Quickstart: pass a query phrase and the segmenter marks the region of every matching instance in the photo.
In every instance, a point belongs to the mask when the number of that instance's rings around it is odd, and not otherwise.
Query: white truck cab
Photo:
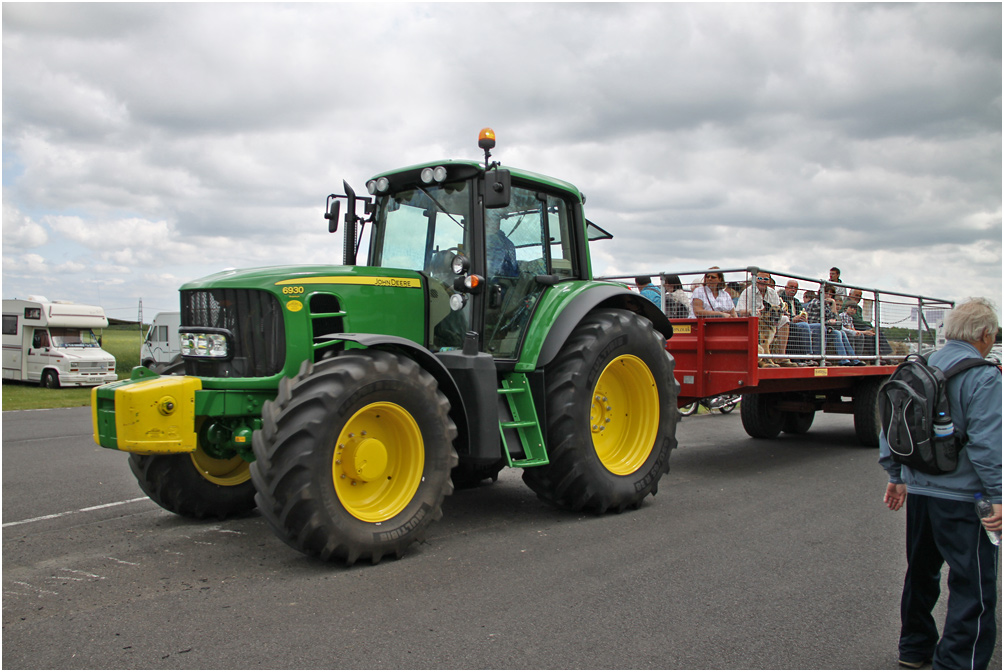
[[[102,348],[92,329],[108,327],[108,321],[101,307],[62,301],[52,301],[40,296],[30,296],[26,299],[4,299],[2,305],[2,366],[4,379],[37,382],[48,388],[98,385],[117,380],[114,357]]]
[[[179,331],[180,325],[180,312],[161,312],[156,314],[146,335],[144,342],[141,347],[140,364],[154,370],[160,370],[180,356],[181,344]]]

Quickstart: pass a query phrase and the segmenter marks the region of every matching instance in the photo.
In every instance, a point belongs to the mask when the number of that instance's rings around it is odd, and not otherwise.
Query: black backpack
[[[910,354],[882,386],[879,393],[879,408],[883,433],[890,447],[892,460],[914,470],[933,475],[949,473],[957,468],[959,452],[966,441],[955,432],[942,437],[935,436],[934,421],[939,417],[951,424],[950,410],[946,392],[948,379],[968,369],[984,365],[997,366],[992,362],[978,358],[969,358],[962,360],[943,372],[927,363],[927,357]]]

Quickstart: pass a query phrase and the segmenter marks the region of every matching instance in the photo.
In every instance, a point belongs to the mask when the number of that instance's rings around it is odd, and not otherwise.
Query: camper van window
[[[50,331],[54,347],[99,347],[98,339],[91,330],[87,329],[53,328]]]
[[[41,308],[37,307],[26,307],[24,312],[25,314],[25,319],[34,320],[40,320],[42,316]]]
[[[18,326],[18,315],[3,315],[2,330],[2,335],[16,335]]]
[[[49,340],[48,333],[43,329],[36,329],[33,334],[32,347],[37,349],[49,347]]]

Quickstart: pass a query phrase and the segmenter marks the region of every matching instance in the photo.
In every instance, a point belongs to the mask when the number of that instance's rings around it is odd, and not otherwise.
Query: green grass
[[[10,382],[5,380],[2,389],[2,411],[49,408],[63,408],[89,405],[91,388],[70,388],[55,390],[43,388],[36,384]],[[133,367],[138,366],[142,341],[142,335],[137,326],[124,326],[104,328],[102,336],[102,347],[116,358],[116,369],[119,379],[128,378]]]

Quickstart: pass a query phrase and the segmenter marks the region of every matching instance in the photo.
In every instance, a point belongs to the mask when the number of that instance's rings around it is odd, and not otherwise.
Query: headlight
[[[375,180],[371,180],[366,183],[366,187],[369,194],[373,195],[379,193],[383,193],[388,191],[390,185],[388,177],[381,177]]]
[[[447,169],[443,166],[439,166],[435,168],[427,167],[421,171],[420,176],[423,182],[427,184],[430,184],[434,182],[440,183],[445,181],[447,177]]]
[[[464,274],[468,271],[470,266],[469,261],[463,254],[456,254],[451,261],[451,269],[455,275],[460,275]]]
[[[181,352],[183,356],[213,358],[227,358],[229,354],[228,342],[225,334],[217,333],[195,333],[190,332],[181,334]]]

